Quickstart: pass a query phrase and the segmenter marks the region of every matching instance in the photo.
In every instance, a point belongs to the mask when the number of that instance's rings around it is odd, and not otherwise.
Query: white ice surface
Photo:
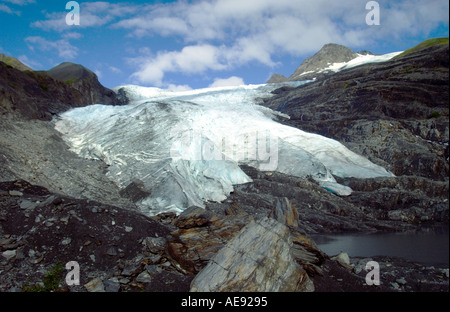
[[[55,123],[55,128],[61,132],[73,151],[83,157],[102,160],[109,165],[108,175],[120,188],[124,188],[134,181],[141,180],[150,195],[137,203],[144,213],[151,215],[166,211],[180,212],[193,204],[204,208],[204,201],[223,201],[233,190],[233,185],[251,182],[250,178],[239,168],[239,164],[247,164],[263,171],[277,171],[300,177],[310,176],[325,188],[340,195],[350,195],[351,189],[335,182],[334,176],[366,178],[382,176],[393,176],[390,172],[349,150],[339,142],[322,136],[305,132],[276,122],[276,118],[283,118],[282,114],[256,104],[259,97],[266,97],[281,84],[267,84],[174,92],[160,89],[135,86],[121,87],[133,101],[128,106],[115,106],[95,105],[73,109],[61,115]],[[297,86],[305,82],[290,83]]]

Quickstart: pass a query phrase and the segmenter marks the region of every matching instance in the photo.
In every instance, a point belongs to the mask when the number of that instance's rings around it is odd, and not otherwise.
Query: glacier
[[[179,213],[191,206],[205,207],[207,201],[222,202],[234,190],[233,186],[253,182],[238,166],[245,164],[263,171],[275,171],[299,177],[312,177],[319,185],[340,196],[348,196],[353,191],[348,187],[337,183],[334,176],[345,177],[368,178],[394,175],[390,172],[348,149],[338,141],[281,124],[278,119],[290,117],[257,104],[261,98],[270,97],[273,90],[283,85],[299,86],[309,81],[276,84],[248,85],[234,87],[209,88],[178,92],[130,85],[118,87],[113,90],[126,94],[131,103],[124,106],[110,106],[98,104],[70,110],[58,116],[53,124],[73,151],[84,158],[101,160],[108,165],[107,176],[123,190],[132,185],[140,185],[143,195],[135,201],[143,214],[152,215],[169,211]]]

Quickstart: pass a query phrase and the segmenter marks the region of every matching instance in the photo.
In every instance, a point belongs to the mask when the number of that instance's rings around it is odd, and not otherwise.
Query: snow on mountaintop
[[[361,65],[380,62],[385,62],[402,53],[403,52],[395,52],[382,55],[375,55],[368,53],[356,53],[344,46],[336,44],[328,44],[323,46],[323,48],[313,56],[306,59],[304,61],[286,81],[296,81],[301,80],[314,79],[318,76],[328,73],[333,73]]]
[[[258,98],[270,96],[272,90],[279,88],[280,84],[266,84],[202,89],[178,92],[135,86],[119,87],[133,102],[126,106],[111,106],[97,105],[74,109],[61,115],[55,123],[55,128],[61,132],[73,151],[83,157],[102,160],[109,165],[108,176],[122,189],[139,186],[140,196],[135,202],[144,214],[152,215],[167,211],[179,212],[193,205],[204,207],[204,201],[223,201],[233,190],[233,185],[252,182],[250,178],[239,168],[239,164],[246,164],[257,168],[262,171],[276,171],[300,177],[310,176],[325,188],[339,195],[350,195],[351,189],[337,183],[333,176],[366,178],[381,176],[393,176],[390,172],[349,150],[337,141],[280,124],[274,120],[281,114],[257,104]],[[295,86],[306,82],[287,83]]]
[[[357,66],[371,63],[384,62],[389,60],[398,55],[402,53],[402,51],[381,55],[368,55],[370,54],[364,55],[358,54],[357,57],[347,62],[336,63],[330,64],[330,66],[316,72],[320,72],[318,73],[329,71],[337,72],[346,69],[352,68]]]

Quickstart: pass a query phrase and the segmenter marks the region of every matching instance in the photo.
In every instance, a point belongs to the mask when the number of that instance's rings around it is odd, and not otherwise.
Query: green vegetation
[[[436,111],[433,111],[431,114],[430,118],[437,118],[441,117],[441,116],[440,112]]]
[[[4,55],[0,53],[0,61],[5,63],[8,67],[13,68],[15,68],[22,71],[28,70],[32,70],[32,69],[25,65],[17,59],[13,57]]]
[[[71,79],[65,80],[64,82],[68,84],[70,84],[77,81],[77,78],[73,78]]]
[[[397,56],[396,57],[396,58],[404,56],[417,51],[431,47],[445,44],[449,44],[449,38],[435,38],[433,39],[429,39],[424,41],[420,43],[414,47],[407,50]]]
[[[48,86],[44,84],[40,83],[42,84],[39,84],[39,87],[43,90],[47,92],[48,92]]]
[[[59,287],[59,285],[63,279],[63,275],[64,269],[63,264],[60,262],[57,264],[48,271],[44,278],[42,282],[43,286],[39,285],[29,286],[28,285],[24,286],[23,291],[26,292],[49,292],[57,290]]]

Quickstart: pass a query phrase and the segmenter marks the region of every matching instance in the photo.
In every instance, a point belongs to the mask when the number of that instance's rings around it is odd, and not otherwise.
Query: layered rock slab
[[[314,287],[305,270],[296,263],[291,253],[292,242],[289,228],[275,220],[270,218],[264,218],[259,220],[250,222],[211,259],[208,264],[196,277],[191,284],[191,292],[237,292],[242,291],[259,292],[313,291]]]

